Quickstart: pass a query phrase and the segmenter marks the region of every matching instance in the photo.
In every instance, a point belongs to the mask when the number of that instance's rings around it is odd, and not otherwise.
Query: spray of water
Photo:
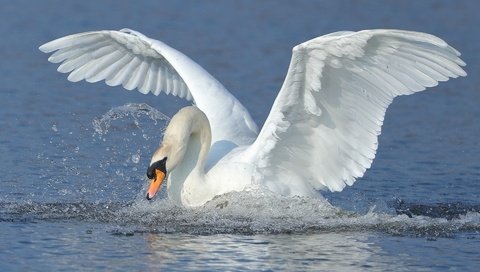
[[[153,120],[156,125],[158,121],[168,121],[170,118],[164,114],[152,107],[145,103],[127,103],[125,105],[113,108],[105,114],[100,117],[95,118],[92,122],[92,125],[96,133],[100,135],[104,135],[108,133],[108,131],[111,126],[113,121],[130,117],[133,118],[134,125],[138,128],[141,128],[140,123],[139,117],[144,115]],[[149,135],[143,134],[144,138],[148,139]]]

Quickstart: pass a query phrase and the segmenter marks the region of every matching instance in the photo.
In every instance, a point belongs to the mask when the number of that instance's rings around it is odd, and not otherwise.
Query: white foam
[[[142,226],[143,231],[174,232],[183,232],[199,234],[230,233],[293,233],[363,231],[379,231],[399,235],[430,235],[439,236],[458,231],[480,230],[480,213],[473,213],[462,216],[458,219],[448,220],[444,218],[432,218],[424,216],[415,216],[411,218],[405,215],[399,215],[375,212],[373,208],[365,214],[360,214],[342,210],[331,205],[324,199],[320,199],[296,197],[290,198],[252,192],[242,192],[224,195],[216,198],[202,207],[191,209],[178,207],[165,199],[149,202],[145,200],[138,200],[130,206],[118,211],[118,217],[126,219],[125,223],[132,223],[135,227]]]

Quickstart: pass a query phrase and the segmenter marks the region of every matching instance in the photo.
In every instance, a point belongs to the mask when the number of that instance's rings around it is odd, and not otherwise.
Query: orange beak
[[[155,178],[151,180],[151,182],[148,190],[147,191],[147,197],[146,195],[147,200],[150,200],[155,196],[159,189],[165,178],[165,173],[160,170],[156,169],[155,170]]]

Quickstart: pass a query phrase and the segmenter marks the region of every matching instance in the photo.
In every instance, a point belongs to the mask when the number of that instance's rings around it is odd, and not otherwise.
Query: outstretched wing
[[[121,31],[100,31],[80,33],[61,38],[42,45],[39,49],[46,53],[57,51],[47,59],[53,63],[61,63],[57,70],[62,73],[70,73],[68,80],[75,82],[83,80],[90,82],[97,82],[103,80],[110,86],[122,85],[125,89],[130,90],[137,88],[140,92],[145,94],[149,92],[158,95],[163,92],[191,100],[192,96],[184,81],[167,59],[158,52],[151,48],[151,44],[141,36],[131,34],[126,30]]]
[[[256,135],[257,129],[249,114],[240,102],[225,89],[220,83],[201,67],[183,54],[163,43],[149,38],[138,32],[126,28],[119,31],[112,31],[106,30],[81,33],[68,36],[46,43],[39,48],[43,52],[50,53],[55,51],[48,60],[54,63],[61,63],[57,71],[64,73],[69,73],[68,80],[75,82],[82,80],[93,82],[104,80],[110,86],[122,85],[125,89],[132,90],[136,88],[142,93],[146,94],[150,92],[158,96],[162,92],[191,100],[206,114],[211,122],[213,141],[228,140],[238,144],[246,143]]]
[[[310,40],[295,47],[286,79],[276,99],[269,115],[257,139],[247,151],[251,160],[256,162],[258,174],[271,190],[288,195],[309,194],[316,189],[328,188],[332,191],[340,191],[347,185],[352,185],[371,165],[376,153],[378,140],[386,110],[395,96],[412,94],[438,84],[438,82],[466,75],[462,67],[466,64],[459,58],[460,53],[435,36],[416,32],[393,30],[367,30],[358,32],[338,32]]]

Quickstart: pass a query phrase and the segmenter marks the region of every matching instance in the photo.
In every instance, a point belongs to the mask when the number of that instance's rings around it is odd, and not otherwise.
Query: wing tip
[[[53,41],[49,41],[51,42],[48,42],[39,46],[38,48],[41,52],[46,53],[50,53],[56,50],[55,48],[51,46],[51,45]]]

